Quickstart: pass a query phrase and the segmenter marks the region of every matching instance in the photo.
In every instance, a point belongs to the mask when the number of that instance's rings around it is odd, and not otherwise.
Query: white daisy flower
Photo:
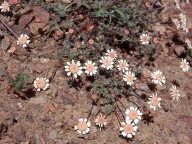
[[[109,50],[108,49],[106,55],[113,60],[115,60],[117,57],[117,52],[113,49]]]
[[[10,6],[11,6],[8,2],[4,1],[1,5],[0,7],[1,11],[2,12],[6,12],[10,11]]]
[[[89,133],[91,124],[87,119],[80,118],[78,124],[74,126],[74,129],[77,130],[78,133],[81,134],[85,134]]]
[[[34,82],[34,87],[38,90],[36,91],[44,90],[48,89],[49,85],[49,80],[46,78],[39,78],[37,77]]]
[[[175,18],[171,20],[173,21],[173,22],[177,28],[178,29],[181,27],[180,22],[178,19]]]
[[[190,67],[188,61],[187,63],[186,59],[182,59],[182,61],[180,63],[180,67],[182,68],[183,72],[187,72],[188,71]]]
[[[124,80],[126,83],[127,81],[127,84],[131,86],[134,82],[132,81],[136,80],[135,74],[130,71],[126,71],[124,75],[123,81]]]
[[[180,96],[181,96],[179,91],[175,85],[174,84],[170,90],[171,90],[171,93],[170,93],[173,98],[173,101],[175,98],[178,102]]]
[[[148,105],[149,103],[150,108],[154,110],[155,111],[157,107],[160,107],[161,108],[160,102],[161,100],[162,99],[157,97],[157,93],[155,94],[151,94],[153,95],[149,97],[151,98],[147,98],[149,99]]]
[[[141,120],[142,112],[141,114],[140,110],[138,110],[137,106],[135,109],[132,105],[130,108],[131,109],[126,109],[125,114],[126,114],[126,118],[127,120],[131,120],[132,121],[136,124],[140,121],[138,120]]]
[[[128,71],[128,66],[129,66],[127,62],[124,60],[119,60],[118,62],[117,69],[120,71],[124,71],[122,72]]]
[[[95,120],[96,125],[99,126],[100,130],[105,126],[106,126],[107,122],[106,118],[104,117],[106,116],[99,115],[101,116],[97,116],[97,118]]]
[[[78,60],[76,64],[74,61],[73,59],[71,63],[69,62],[67,62],[67,66],[65,66],[65,71],[66,71],[68,76],[73,75],[74,78],[77,78],[78,74],[79,76],[83,73],[82,69],[83,69],[79,61]]]
[[[189,49],[192,49],[192,44],[190,40],[189,39],[185,39],[185,43],[186,42]]]
[[[162,86],[164,83],[165,85],[165,78],[160,70],[158,70],[154,71],[151,75],[152,79],[152,81],[154,84],[158,84]]]
[[[149,44],[149,39],[151,38],[147,35],[149,34],[143,34],[140,36],[140,40],[143,45],[148,44]]]
[[[92,76],[92,75],[96,74],[98,67],[95,66],[95,62],[93,63],[92,61],[88,60],[85,64],[85,66],[83,68],[85,69],[85,73],[88,75]]]
[[[17,41],[17,45],[22,45],[22,47],[27,47],[27,44],[31,43],[30,42],[29,37],[25,34],[21,34]]]
[[[112,59],[108,57],[101,57],[101,60],[98,60],[103,64],[100,66],[106,69],[109,70],[113,68],[113,65],[114,63]]]
[[[135,136],[136,132],[138,128],[138,126],[136,126],[133,122],[132,124],[131,120],[126,120],[126,122],[121,122],[121,124],[120,131],[122,136],[126,138],[133,138],[131,137]]]

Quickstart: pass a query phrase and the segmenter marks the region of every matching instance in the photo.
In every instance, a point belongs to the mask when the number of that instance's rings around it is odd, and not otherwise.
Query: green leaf
[[[9,85],[15,89],[13,90],[20,91],[24,91],[28,82],[29,78],[29,76],[25,74],[20,73],[20,74],[17,75],[15,81],[14,79],[10,77],[11,78],[8,78]]]
[[[115,12],[120,15],[120,17],[127,21],[128,21],[129,16],[125,13],[120,10],[121,9],[115,8]]]

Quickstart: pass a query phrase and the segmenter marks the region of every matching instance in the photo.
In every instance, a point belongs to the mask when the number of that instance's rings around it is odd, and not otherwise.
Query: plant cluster
[[[15,90],[13,91],[19,92],[23,92],[27,90],[27,85],[29,80],[29,76],[25,74],[21,73],[20,73],[15,76],[9,77],[8,79],[9,85]]]

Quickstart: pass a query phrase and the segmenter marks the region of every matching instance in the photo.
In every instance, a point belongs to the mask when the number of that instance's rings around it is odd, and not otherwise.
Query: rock
[[[179,117],[180,120],[186,123],[187,126],[188,124],[189,128],[192,128],[192,116],[181,114]]]
[[[45,91],[42,92],[47,95],[51,95],[53,91],[52,91],[51,87],[52,89],[52,84],[50,84],[49,87],[50,88]]]
[[[26,14],[21,16],[19,20],[19,24],[18,25],[23,28],[24,28],[30,23],[33,18],[34,14],[32,13],[28,14]]]
[[[177,55],[180,56],[185,50],[186,49],[182,46],[174,46],[174,50]]]
[[[165,47],[163,47],[163,52],[165,56],[169,56],[173,53],[173,49],[168,47],[163,46]]]
[[[40,20],[41,24],[42,23],[48,24],[49,23],[50,15],[50,14],[41,7],[39,6],[34,6],[33,9],[33,13],[35,14],[35,18]]]
[[[69,144],[69,141],[67,140],[58,140],[58,144]]]
[[[31,33],[35,35],[39,34],[39,31],[43,29],[46,25],[45,23],[33,23],[29,26],[30,28]]]
[[[8,37],[5,37],[1,42],[1,46],[2,50],[6,51],[10,45],[10,41]]]
[[[4,68],[0,68],[0,77],[4,76],[5,75],[5,71]]]
[[[23,16],[25,14],[30,12],[31,11],[31,7],[29,6],[25,6],[24,8],[19,11],[19,14]]]
[[[56,111],[56,109],[53,104],[49,104],[45,107],[45,111],[46,113],[49,112],[55,113]]]
[[[81,116],[82,118],[82,113],[78,110],[74,110],[72,111],[73,119],[78,120]]]
[[[38,97],[30,98],[29,103],[32,104],[45,104],[47,101],[47,97],[45,96],[42,96]]]
[[[23,107],[21,103],[17,103],[17,105],[21,110]]]
[[[145,79],[146,78],[150,78],[151,76],[151,71],[149,69],[145,68],[144,67],[142,73]]]
[[[29,144],[29,142],[22,142],[19,144]]]
[[[13,129],[13,132],[14,136],[17,141],[21,142],[25,141],[25,132],[22,125],[20,124],[16,125]]]
[[[6,123],[8,127],[9,127],[13,126],[14,122],[14,118],[13,114],[10,114],[7,119]]]
[[[7,127],[7,126],[0,122],[0,140],[2,136],[6,133],[8,128]]]
[[[48,26],[47,24],[42,30],[44,31],[42,32],[49,30],[50,28],[49,24]],[[53,41],[55,41],[54,39]]]
[[[66,93],[62,92],[64,91],[58,90],[58,95],[62,100],[65,105],[74,105],[75,102],[77,102],[77,100],[75,96],[76,95],[69,94],[71,93],[68,93],[64,92]]]
[[[92,115],[94,115],[98,114],[99,110],[97,106],[93,106],[93,108],[91,112]]]
[[[144,83],[143,82],[140,86],[140,89],[144,91],[148,91],[149,89],[149,87]]]
[[[135,87],[140,90],[147,91],[149,90],[149,86],[148,88],[147,84],[143,83],[137,83],[136,82]]]
[[[166,86],[164,85],[160,86],[162,85],[157,84],[156,88],[158,88],[156,89],[160,91],[166,89]]]
[[[27,115],[27,117],[26,117],[29,122],[33,123],[34,121],[33,115],[29,112]]]
[[[42,71],[42,65],[38,64],[37,64],[33,66],[34,71],[38,72],[36,73],[41,73]]]
[[[26,29],[20,27],[16,25],[14,25],[10,27],[12,31],[18,35],[19,36],[22,34],[27,34],[29,36],[30,35],[30,31]]]
[[[63,123],[56,123],[55,126],[57,128],[62,128],[63,127]]]
[[[34,21],[38,23],[39,22],[45,24],[43,25],[47,25],[49,21],[50,16],[48,12],[47,12],[42,8],[39,6],[34,6],[33,8],[33,12],[32,12],[28,14],[23,15],[25,14],[23,14],[19,20],[19,24],[18,25],[23,28],[27,26],[31,21],[35,16],[35,20]],[[28,10],[28,8],[24,8],[26,9],[27,12]]]
[[[180,91],[180,93],[181,97],[186,98],[187,96],[187,94],[186,94],[185,90],[184,90]]]
[[[163,26],[159,24],[160,25],[153,26],[153,31],[165,33],[166,29],[165,26]]]
[[[50,85],[51,89],[52,89],[52,94],[50,94],[54,97],[56,97],[58,93],[58,89],[56,85]],[[53,87],[51,87],[51,86],[52,86]]]
[[[47,2],[54,2],[54,0],[44,0]]]
[[[72,2],[72,0],[63,0],[60,2],[66,3],[67,3],[67,4]]]
[[[57,139],[58,133],[56,130],[52,130],[49,134],[49,138],[53,140]]]
[[[35,135],[34,133],[34,138],[35,144],[41,144],[41,140],[39,135],[36,133]]]
[[[66,110],[61,114],[63,114],[66,122],[72,118],[72,113],[73,115],[72,108]],[[75,112],[75,114],[76,114],[76,113]]]
[[[176,138],[178,143],[186,144],[190,144],[191,142],[190,141],[190,137],[186,136],[188,135],[177,133],[175,136],[175,140]]]
[[[38,60],[42,63],[50,63],[51,62],[50,59],[45,58],[41,58]]]
[[[9,0],[9,2],[12,6],[13,5],[18,3],[18,0]]]

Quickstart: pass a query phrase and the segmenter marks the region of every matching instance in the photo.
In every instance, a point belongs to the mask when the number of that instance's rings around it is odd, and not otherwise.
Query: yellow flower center
[[[132,82],[133,80],[133,75],[132,77],[129,73],[126,77],[127,81]]]
[[[173,89],[172,91],[172,95],[175,96],[177,96],[177,89]]]
[[[77,128],[81,131],[85,131],[87,128],[87,123],[83,121],[81,121],[77,124]]]
[[[79,68],[77,64],[71,64],[69,67],[70,72],[74,74],[76,74],[79,70]]]
[[[19,40],[20,45],[21,44],[25,44],[27,42],[27,38],[25,37],[20,37]]]
[[[134,110],[132,110],[129,114],[129,116],[132,120],[133,118],[133,120],[138,118],[138,115],[136,111]]]
[[[156,78],[158,81],[162,81],[163,80],[163,76],[161,74],[157,74],[156,77]]]
[[[107,67],[111,65],[111,61],[108,59],[103,59],[103,64]]]
[[[94,65],[92,64],[87,64],[86,68],[89,72],[93,72],[94,70]]]
[[[124,62],[120,62],[119,65],[120,68],[123,69],[127,66],[126,65]]]
[[[98,117],[98,123],[100,124],[104,124],[105,122],[105,118],[103,117]]]
[[[37,79],[36,86],[41,89],[45,88],[46,84],[46,80],[42,79],[38,80]]]
[[[159,102],[157,97],[153,97],[151,100],[152,105],[157,106],[158,106]]]
[[[148,41],[148,37],[147,36],[143,36],[142,39],[145,43],[146,42]]]
[[[124,127],[124,132],[128,134],[131,134],[133,131],[133,126],[130,124],[126,124]]]
[[[115,53],[114,52],[110,52],[108,53],[109,57],[114,58],[115,57]]]
[[[186,68],[187,66],[188,65],[184,62],[181,63],[181,64],[183,68]]]

